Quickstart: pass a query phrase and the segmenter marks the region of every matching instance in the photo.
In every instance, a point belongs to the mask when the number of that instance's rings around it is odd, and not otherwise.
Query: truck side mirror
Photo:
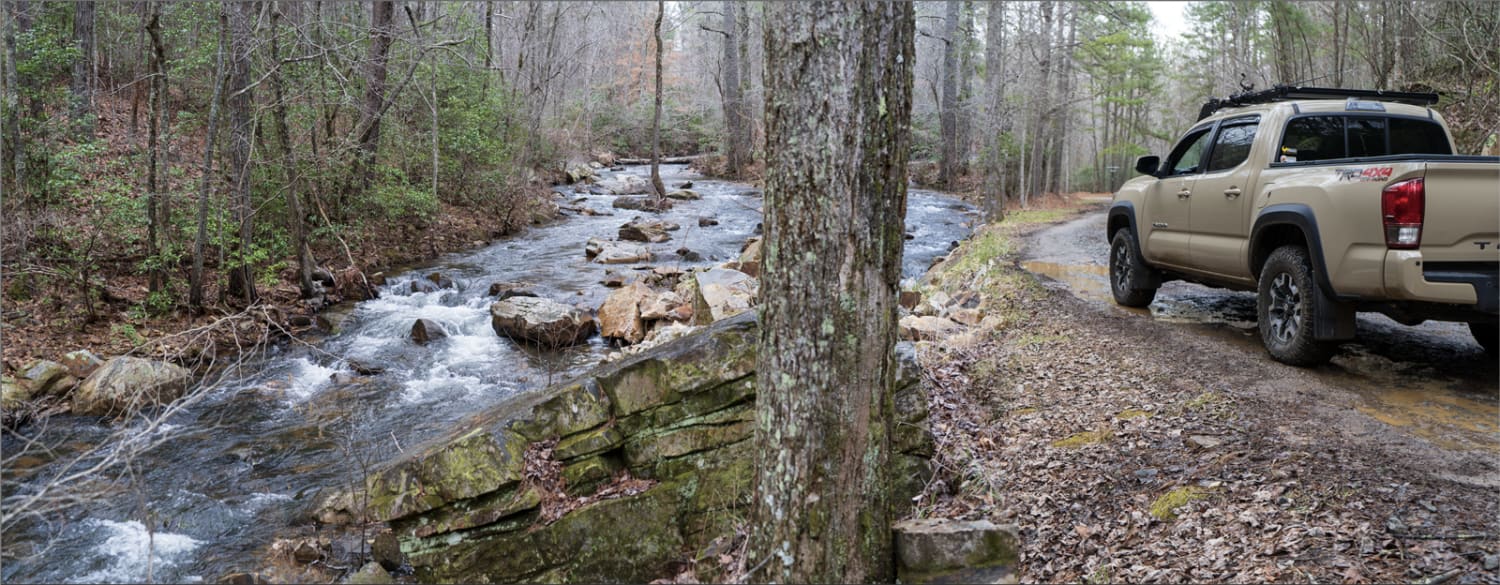
[[[1160,160],[1159,156],[1150,155],[1137,158],[1135,169],[1138,173],[1155,176],[1157,174],[1160,164]]]

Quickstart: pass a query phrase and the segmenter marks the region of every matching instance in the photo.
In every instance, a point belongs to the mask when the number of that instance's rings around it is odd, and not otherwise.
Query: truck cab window
[[[1258,127],[1258,123],[1243,123],[1229,126],[1221,127],[1211,152],[1207,171],[1211,172],[1228,169],[1238,166],[1248,158]]]
[[[1390,144],[1390,154],[1396,155],[1405,154],[1426,154],[1447,155],[1452,154],[1450,143],[1442,127],[1434,121],[1403,118],[1391,118],[1389,122]]]
[[[1345,158],[1346,154],[1344,138],[1344,116],[1309,116],[1292,120],[1288,123],[1281,145],[1274,162],[1301,162]]]
[[[1208,144],[1209,127],[1192,131],[1184,137],[1172,151],[1164,167],[1169,175],[1181,175],[1194,173],[1200,170],[1200,162]]]
[[[1388,150],[1386,142],[1386,118],[1374,117],[1350,117],[1347,121],[1348,157],[1367,157],[1384,156],[1388,154]]]

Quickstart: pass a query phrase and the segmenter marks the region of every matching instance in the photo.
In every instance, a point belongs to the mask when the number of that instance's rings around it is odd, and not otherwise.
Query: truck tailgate
[[[1500,179],[1500,164],[1475,162],[1429,162],[1425,171],[1425,217],[1420,250],[1426,261],[1456,262],[1500,261]]]

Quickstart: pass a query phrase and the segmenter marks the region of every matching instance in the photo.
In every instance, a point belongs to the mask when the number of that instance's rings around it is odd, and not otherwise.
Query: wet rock
[[[620,227],[618,231],[619,240],[655,243],[665,242],[672,238],[666,231],[677,229],[678,225],[661,220],[651,220],[639,218],[635,218]]]
[[[593,318],[584,312],[552,300],[536,297],[515,297],[491,304],[492,325],[498,334],[514,339],[532,342],[548,347],[561,347],[581,343],[594,333],[596,328]]]
[[[757,235],[761,235],[763,232],[763,222],[758,222],[755,226],[753,230],[753,234]]]
[[[916,236],[912,233],[907,231],[904,235],[904,239],[910,241],[910,240],[914,240]]]
[[[332,272],[325,268],[319,267],[315,267],[311,275],[313,280],[327,288],[333,288],[336,284],[335,277]]]
[[[629,174],[621,174],[598,184],[612,195],[624,195],[647,194],[653,192],[653,187],[649,180],[637,175]]]
[[[694,187],[694,183],[691,181],[684,181],[675,184],[673,188],[680,189],[691,189]]]
[[[366,564],[357,572],[348,578],[347,583],[354,585],[384,585],[397,583],[393,577],[378,563],[373,561]]]
[[[703,197],[695,191],[688,189],[681,189],[667,192],[665,197],[676,200],[699,200]]]
[[[526,289],[527,285],[525,283],[515,282],[498,281],[490,284],[487,292],[488,296],[501,297],[506,293],[512,291],[518,291]],[[534,295],[520,295],[523,296],[536,296]]]
[[[898,304],[909,311],[914,310],[917,305],[921,302],[923,297],[921,293],[917,291],[900,291],[898,298]]]
[[[363,376],[371,376],[380,374],[386,371],[384,367],[365,363],[354,359],[347,359],[346,364],[350,369]]]
[[[415,279],[409,282],[409,289],[411,293],[433,293],[438,292],[442,289],[439,285],[426,279]]]
[[[142,408],[170,403],[182,396],[191,378],[191,373],[181,366],[134,357],[124,356],[111,359],[82,382],[73,395],[73,413],[98,416],[111,415],[130,415]]]
[[[1215,437],[1200,435],[1192,435],[1185,440],[1188,445],[1198,449],[1207,450],[1214,449],[1222,444],[1223,440]]]
[[[693,311],[697,325],[706,325],[748,310],[752,307],[757,293],[758,283],[753,277],[740,271],[723,268],[714,268],[707,271],[694,273],[693,278],[696,284]]]
[[[424,345],[433,340],[440,339],[448,336],[441,325],[431,319],[419,318],[413,324],[410,331],[410,336],[411,340],[419,345]]]
[[[673,200],[664,198],[659,200],[654,197],[617,197],[612,204],[613,208],[641,211],[655,212],[659,213],[672,209],[673,205]]]
[[[652,295],[652,291],[643,284],[633,283],[612,293],[604,302],[599,310],[600,332],[603,337],[620,341],[626,344],[634,344],[640,342],[646,336],[646,329],[640,311],[641,302]]]
[[[611,272],[606,272],[605,277],[601,280],[601,284],[609,288],[617,288],[622,287],[626,284],[626,279],[624,275]]]
[[[371,558],[383,568],[389,571],[397,571],[407,564],[407,559],[400,547],[399,540],[393,532],[382,532],[376,536],[371,546]]]
[[[33,395],[38,396],[61,395],[72,389],[78,384],[78,379],[71,375],[65,365],[49,360],[38,360],[27,368],[23,376],[27,381]]]
[[[621,264],[650,261],[651,257],[650,250],[643,245],[600,240],[596,238],[592,238],[587,241],[585,249],[586,256],[595,262],[605,264]]]
[[[382,272],[376,272],[376,273],[368,277],[368,282],[373,286],[383,286],[387,284],[387,276]]]
[[[756,237],[747,240],[746,244],[742,247],[738,262],[740,271],[758,278],[759,274],[759,270],[762,260],[762,238]]]
[[[716,216],[700,216],[698,219],[698,223],[699,227],[719,226],[719,221]]]
[[[104,364],[104,360],[87,350],[75,350],[64,355],[61,361],[62,365],[67,368],[69,374],[80,379],[86,378]]]
[[[455,282],[450,278],[440,272],[435,272],[427,275],[426,279],[435,284],[440,288],[446,289],[455,288]]]
[[[616,158],[612,152],[606,151],[594,153],[594,160],[603,167],[614,167]]]
[[[314,320],[312,316],[303,314],[294,314],[287,317],[287,321],[288,325],[299,328],[312,327],[314,324]]]
[[[965,521],[924,519],[902,521],[893,525],[897,563],[897,576],[902,583],[983,583],[1014,582],[1011,569],[1019,560],[1019,541],[1014,528],[997,526],[987,520]]]
[[[701,254],[686,247],[683,247],[676,250],[676,253],[682,260],[690,262],[698,262],[704,259]]]
[[[901,339],[912,341],[928,341],[941,339],[959,331],[962,327],[949,319],[933,316],[908,315],[899,320],[899,332]]]

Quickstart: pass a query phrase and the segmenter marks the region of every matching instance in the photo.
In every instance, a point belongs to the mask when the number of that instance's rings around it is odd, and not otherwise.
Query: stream
[[[137,458],[135,478],[104,498],[73,506],[49,524],[30,524],[4,536],[3,582],[144,582],[212,582],[229,572],[251,570],[261,563],[262,550],[320,488],[348,484],[364,461],[375,465],[436,434],[463,417],[516,395],[536,390],[588,369],[613,349],[599,338],[565,350],[536,352],[497,335],[490,326],[488,286],[495,281],[526,282],[541,297],[598,307],[611,291],[600,284],[607,269],[629,276],[633,265],[606,266],[585,261],[584,242],[589,238],[614,239],[618,227],[639,213],[611,208],[614,197],[560,186],[559,200],[614,215],[577,215],[472,250],[451,254],[388,278],[378,298],[326,312],[337,332],[303,343],[281,343],[165,423],[163,444]],[[666,243],[650,244],[656,266],[692,267],[732,260],[760,221],[760,193],[747,185],[704,179],[682,165],[663,165],[663,180],[670,186],[690,179],[703,200],[682,202],[659,217],[683,226]],[[914,278],[970,231],[973,207],[937,193],[910,189],[903,277]],[[61,415],[23,429],[30,439],[75,450],[100,443],[118,428],[88,417]],[[27,491],[69,457],[31,458],[6,470],[5,494]],[[447,335],[422,347],[408,338],[412,323],[421,317],[439,323]],[[412,294],[409,282],[437,271],[456,282],[455,288]],[[374,376],[359,376],[348,363],[348,359],[385,368]],[[702,255],[701,262],[681,261],[675,251],[684,246]],[[639,165],[618,172],[646,176],[650,168]],[[699,216],[716,216],[718,226],[699,227]],[[7,434],[0,448],[18,449],[18,439]],[[602,180],[616,173],[599,171]]]

